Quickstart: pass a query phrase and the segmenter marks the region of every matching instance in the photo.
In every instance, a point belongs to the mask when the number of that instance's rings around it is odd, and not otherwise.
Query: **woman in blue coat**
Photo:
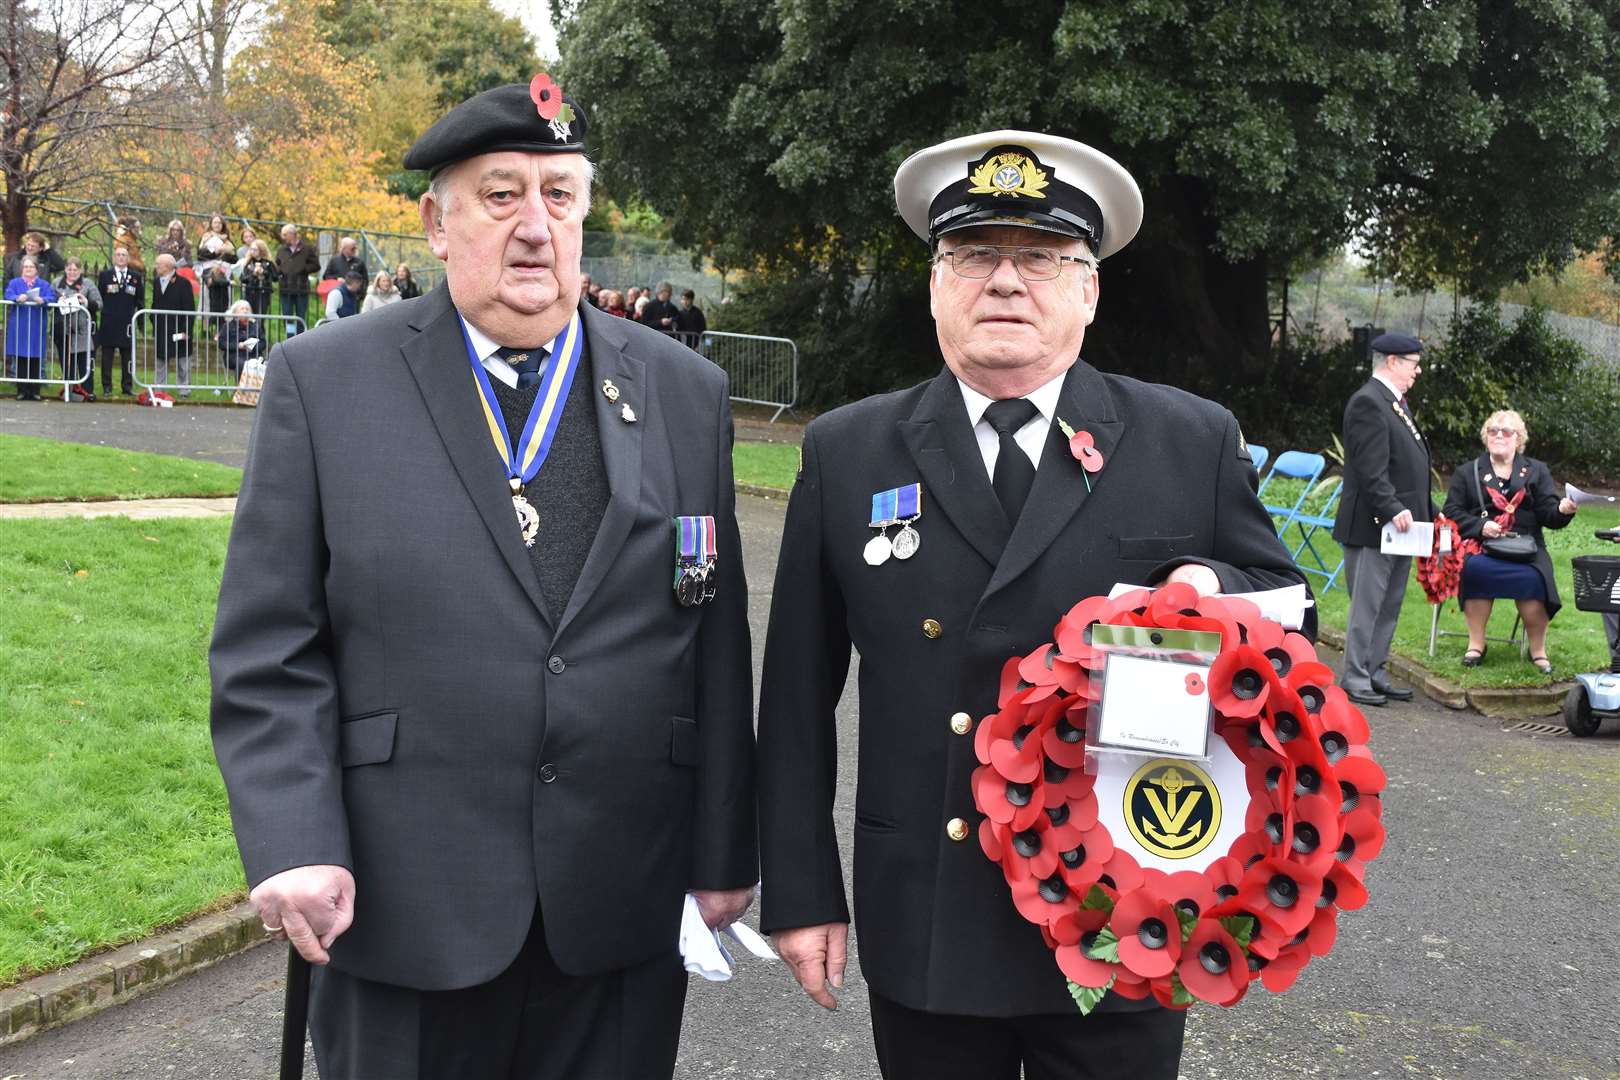
[[[32,256],[24,256],[20,264],[20,275],[8,283],[4,296],[10,305],[6,322],[5,345],[8,375],[18,381],[18,400],[40,400],[39,384],[42,358],[45,354],[47,335],[47,306],[57,301],[57,293],[47,280],[39,276],[37,260]]]

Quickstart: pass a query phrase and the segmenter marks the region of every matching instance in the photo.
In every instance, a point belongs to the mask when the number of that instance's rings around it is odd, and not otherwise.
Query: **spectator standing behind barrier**
[[[281,309],[283,315],[307,319],[310,290],[310,276],[320,269],[318,256],[312,248],[306,244],[295,226],[289,223],[283,226],[280,233],[282,242],[276,253],[276,267],[281,286]],[[299,325],[290,322],[286,333],[291,336],[299,332]]]
[[[156,242],[155,249],[158,255],[169,254],[173,259],[176,267],[190,267],[192,262],[192,251],[190,243],[185,236],[183,223],[178,219],[174,219],[169,222],[167,234]]]
[[[102,358],[100,379],[102,394],[109,397],[112,393],[112,377],[115,353],[121,357],[121,392],[127,396],[133,393],[131,323],[135,312],[145,306],[144,272],[133,265],[130,250],[123,244],[118,244],[113,251],[113,266],[101,272],[98,283],[104,306],[99,336]]]
[[[252,250],[243,263],[240,273],[243,295],[255,315],[263,315],[269,313],[273,286],[276,276],[276,267],[264,242],[255,240]]]
[[[1381,531],[1387,522],[1404,534],[1415,521],[1432,522],[1436,512],[1430,495],[1430,452],[1405,397],[1421,372],[1421,344],[1414,336],[1390,332],[1375,339],[1370,346],[1378,358],[1370,379],[1348,399],[1343,418],[1344,483],[1332,536],[1344,549],[1346,585],[1350,595],[1343,669],[1339,682],[1351,700],[1361,705],[1383,706],[1391,699],[1403,701],[1413,698],[1413,690],[1390,685],[1386,665],[1405,592],[1411,557],[1381,552]]]
[[[208,226],[201,235],[196,248],[198,259],[196,268],[199,282],[203,288],[207,311],[223,313],[230,305],[230,280],[231,262],[235,253],[235,246],[230,237],[227,224],[222,214],[216,213],[210,217]]]
[[[401,298],[394,286],[392,278],[384,271],[379,271],[375,277],[361,304],[360,312],[364,313],[386,305],[398,302]]]
[[[706,318],[702,310],[694,305],[695,295],[692,289],[685,289],[681,295],[681,304],[675,315],[675,329],[686,335],[700,335],[707,331]],[[687,344],[696,344],[692,338],[687,338]]]
[[[50,283],[39,275],[39,264],[36,256],[24,254],[19,263],[19,275],[8,283],[4,295],[14,306],[6,323],[5,346],[8,377],[32,380],[40,379],[46,339],[47,306],[57,301],[57,295]],[[37,382],[17,383],[17,400],[42,400]]]
[[[180,396],[190,396],[190,361],[192,353],[193,315],[195,309],[194,294],[190,281],[178,274],[174,257],[167,253],[160,253],[155,260],[156,277],[152,288],[151,309],[177,313],[156,316],[154,331],[154,344],[157,361],[154,385],[169,385],[169,361],[175,361]]]
[[[368,279],[369,273],[366,263],[358,254],[358,243],[355,238],[346,236],[340,239],[337,252],[328,261],[322,275],[323,280],[344,279],[350,271],[357,271],[361,276],[362,284]]]
[[[102,309],[102,298],[96,284],[83,276],[81,262],[76,256],[66,260],[63,276],[55,283],[60,305],[52,321],[52,336],[67,385],[63,390],[63,400],[74,398],[94,402],[92,362],[96,334],[95,318]]]
[[[597,296],[600,288],[593,283],[590,274],[581,274],[581,298],[593,307],[598,307]]]
[[[252,255],[255,245],[258,239],[255,230],[250,226],[244,225],[240,234],[240,243],[236,250],[235,265],[239,272]]]
[[[420,287],[416,282],[407,264],[401,262],[396,269],[393,281],[394,287],[400,299],[411,299],[421,295],[422,291]]]
[[[637,298],[631,318],[645,325],[649,308],[652,302],[650,297],[644,294]]]
[[[354,316],[360,312],[360,303],[364,293],[365,279],[359,270],[350,270],[339,284],[328,293],[325,304],[325,318],[336,319]]]
[[[35,257],[38,276],[52,280],[63,272],[65,265],[62,255],[51,249],[45,235],[36,231],[31,231],[24,234],[22,251],[10,255],[5,262],[5,278],[9,281],[21,275],[20,264],[23,256],[31,256]]]
[[[644,293],[639,287],[632,286],[624,291],[622,303],[629,318],[636,318],[637,302]]]
[[[672,287],[668,282],[663,282],[658,285],[654,300],[647,305],[641,321],[653,329],[663,332],[672,332],[676,329],[675,320],[677,309],[671,301]]]
[[[261,326],[247,300],[238,300],[229,308],[230,317],[222,322],[216,339],[223,361],[233,373],[239,372],[243,362],[263,357],[265,344]]]
[[[611,315],[622,318],[628,317],[628,312],[624,304],[624,297],[618,290],[604,289],[600,292],[602,310]]]
[[[122,246],[126,249],[129,267],[144,273],[144,259],[142,254],[140,234],[140,221],[132,216],[125,216],[118,219],[113,238],[114,247]]]

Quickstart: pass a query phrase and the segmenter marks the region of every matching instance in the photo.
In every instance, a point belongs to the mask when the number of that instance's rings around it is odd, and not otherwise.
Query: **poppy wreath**
[[[1438,515],[1435,521],[1434,547],[1432,555],[1415,559],[1415,576],[1431,604],[1440,604],[1458,594],[1463,561],[1468,551],[1455,522],[1443,515]],[[1441,536],[1449,531],[1451,538],[1448,552],[1441,553]]]
[[[1052,641],[1005,663],[996,710],[977,725],[972,783],[982,850],[1001,868],[1018,913],[1039,928],[1082,1014],[1091,1011],[1109,990],[1134,1000],[1152,996],[1168,1008],[1187,1008],[1196,999],[1231,1007],[1256,979],[1275,993],[1289,988],[1312,957],[1326,956],[1336,940],[1336,913],[1365,905],[1364,868],[1382,849],[1381,798],[1386,776],[1367,749],[1368,726],[1305,637],[1261,616],[1256,604],[1233,597],[1200,597],[1193,587],[1181,583],[1082,600],[1061,618]],[[1204,870],[1166,873],[1115,847],[1086,769],[1086,714],[1100,695],[1104,653],[1091,644],[1091,628],[1099,623],[1220,633],[1221,648],[1206,677],[1216,733],[1244,765],[1250,799],[1243,834]]]

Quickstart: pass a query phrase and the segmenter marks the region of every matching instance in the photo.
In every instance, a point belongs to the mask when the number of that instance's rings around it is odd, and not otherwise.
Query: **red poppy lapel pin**
[[[1067,439],[1071,455],[1081,464],[1088,492],[1091,490],[1090,474],[1098,473],[1104,466],[1103,454],[1096,448],[1094,436],[1087,430],[1076,430],[1059,416],[1057,423]]]

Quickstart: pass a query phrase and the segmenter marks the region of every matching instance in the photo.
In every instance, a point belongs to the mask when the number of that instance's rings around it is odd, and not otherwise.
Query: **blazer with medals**
[[[108,268],[98,274],[98,286],[103,299],[103,312],[97,340],[101,346],[130,348],[131,343],[130,330],[134,313],[145,306],[144,273],[132,265],[124,269],[125,281],[123,288],[118,285],[118,268]]]
[[[1000,869],[982,854],[974,831],[957,843],[945,831],[952,817],[978,822],[969,781],[976,762],[972,734],[956,734],[949,721],[960,710],[976,721],[994,711],[1004,662],[1052,639],[1053,627],[1070,606],[1119,582],[1152,583],[1186,561],[1209,565],[1228,593],[1302,582],[1254,493],[1255,474],[1231,413],[1191,394],[1100,372],[1076,361],[1064,381],[1056,416],[1092,433],[1105,462],[1088,487],[1055,423],[1017,528],[1011,530],[993,492],[954,374],[838,409],[816,419],[806,431],[802,469],[789,504],[771,611],[759,730],[763,928],[770,930],[849,920],[833,814],[836,745],[835,708],[844,686],[852,647],[859,652],[859,769],[854,840],[854,899],[863,977],[876,992],[912,1009],[999,1017],[1074,1010],[1041,932],[1018,915]],[[872,493],[916,482],[922,484],[921,547],[911,559],[870,567],[863,559]],[[923,632],[924,619],[938,621],[937,637]]]
[[[1339,544],[1378,548],[1382,526],[1406,508],[1417,521],[1432,521],[1436,512],[1430,494],[1430,454],[1427,440],[1423,439],[1409,412],[1398,402],[1393,391],[1377,379],[1369,379],[1347,402],[1343,419],[1344,481],[1332,535]]]
[[[565,973],[604,973],[675,949],[686,889],[744,887],[756,881],[750,663],[745,584],[734,505],[728,384],[721,370],[665,337],[581,306],[587,348],[577,373],[596,411],[609,502],[565,611],[548,611],[482,410],[450,290],[443,289],[278,344],[270,357],[228,553],[211,655],[214,740],[249,885],[296,865],[341,864],[355,873],[355,922],[330,950],[335,967],[363,978],[432,991],[475,985],[504,971],[526,937],[538,897],[549,950]],[[712,603],[682,608],[674,598],[675,516],[713,514],[718,531],[718,586]]]

